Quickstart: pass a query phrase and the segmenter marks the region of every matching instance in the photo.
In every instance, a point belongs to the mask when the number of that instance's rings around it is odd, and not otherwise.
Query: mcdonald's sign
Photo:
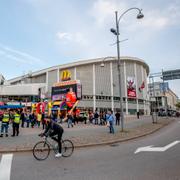
[[[61,79],[62,81],[66,81],[71,80],[71,72],[69,70],[65,70],[61,72]]]

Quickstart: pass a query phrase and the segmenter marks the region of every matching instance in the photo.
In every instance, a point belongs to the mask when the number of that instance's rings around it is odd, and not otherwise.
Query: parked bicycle
[[[35,158],[36,159],[40,161],[43,160],[47,159],[50,153],[51,148],[53,150],[55,154],[58,153],[58,143],[52,142],[54,143],[50,142],[49,138],[45,136],[43,141],[40,141],[35,144],[33,148],[33,155]],[[63,140],[62,141],[62,155],[63,157],[67,157],[71,156],[74,150],[74,146],[72,141],[67,139]]]

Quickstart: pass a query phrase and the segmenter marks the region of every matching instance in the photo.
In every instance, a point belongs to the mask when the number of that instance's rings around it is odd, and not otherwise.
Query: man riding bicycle
[[[59,124],[55,122],[51,119],[47,119],[49,120],[46,120],[47,125],[45,130],[44,133],[40,134],[40,136],[49,136],[58,143],[59,151],[55,156],[56,157],[60,157],[62,156],[61,152],[62,148],[62,142],[61,144],[62,139],[62,135],[64,131],[62,126]]]

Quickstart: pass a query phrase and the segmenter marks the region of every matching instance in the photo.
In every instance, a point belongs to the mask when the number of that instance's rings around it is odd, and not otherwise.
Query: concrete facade
[[[70,72],[72,80],[80,80],[82,85],[82,93],[83,97],[78,106],[82,108],[87,108],[95,110],[96,108],[101,109],[111,109],[115,110],[119,109],[120,105],[119,99],[119,85],[118,81],[117,60],[115,57],[105,58],[101,58],[81,61],[52,67],[35,72],[32,72],[31,74],[15,78],[5,82],[11,86],[13,92],[13,85],[44,83],[45,90],[44,95],[47,99],[51,97],[51,88],[55,82],[61,82],[61,73],[66,70]],[[145,114],[150,114],[149,106],[147,86],[147,79],[149,72],[149,66],[142,60],[137,58],[131,57],[121,57],[121,74],[122,82],[121,87],[123,99],[123,109],[126,114],[135,114],[138,110]],[[127,77],[133,77],[135,82],[136,88],[136,98],[129,98],[127,94]],[[142,91],[138,91],[141,85],[143,81],[145,86]],[[104,63],[104,67],[100,67],[102,62]],[[1,97],[3,95],[0,91]]]

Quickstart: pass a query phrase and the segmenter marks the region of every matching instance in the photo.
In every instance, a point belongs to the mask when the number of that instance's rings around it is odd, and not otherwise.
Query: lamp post
[[[119,23],[121,19],[124,15],[125,14],[130,11],[133,10],[137,10],[138,12],[137,19],[140,19],[144,17],[143,13],[142,15],[142,10],[138,8],[134,7],[132,8],[130,8],[125,11],[121,14],[119,18],[118,17],[118,13],[119,12],[115,11],[116,23],[116,29],[111,28],[110,31],[114,34],[116,35],[117,41],[117,54],[118,60],[117,58],[118,66],[118,73],[119,89],[120,101],[121,123],[121,129],[123,132],[124,128],[124,121],[123,106],[123,102],[122,91],[121,86],[122,82],[121,77],[121,70],[120,53],[120,47],[119,34],[120,36],[119,29]]]

